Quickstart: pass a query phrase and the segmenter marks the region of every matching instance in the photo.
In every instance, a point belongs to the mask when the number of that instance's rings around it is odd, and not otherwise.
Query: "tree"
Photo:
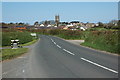
[[[11,22],[8,24],[8,27],[12,27],[11,28],[15,26],[15,24]]]
[[[48,21],[46,20],[44,23],[45,27],[46,26],[48,25]]]
[[[25,23],[25,26],[29,26],[29,23]]]
[[[39,22],[37,20],[34,24],[34,26],[38,26]]]
[[[98,22],[99,27],[104,27],[104,24],[102,22]]]
[[[7,27],[9,25],[3,22],[2,23],[2,27]]]
[[[20,22],[21,23],[17,23],[19,24],[17,25],[24,26],[24,23]]]
[[[120,20],[118,20],[118,25],[120,28]]]
[[[117,29],[118,27],[118,22],[120,21],[116,20],[112,20],[107,24],[110,30],[112,28],[113,29]]]

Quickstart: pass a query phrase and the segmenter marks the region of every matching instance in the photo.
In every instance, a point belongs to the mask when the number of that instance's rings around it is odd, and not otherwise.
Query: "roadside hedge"
[[[24,31],[26,32],[21,32],[17,31],[15,32],[2,32],[2,46],[10,46],[11,44],[11,40],[14,39],[19,39],[21,45],[22,44],[29,42],[33,40],[33,37],[29,34],[31,33]]]

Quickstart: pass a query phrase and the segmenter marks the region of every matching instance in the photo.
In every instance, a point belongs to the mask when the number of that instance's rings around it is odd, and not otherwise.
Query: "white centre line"
[[[91,61],[84,58],[80,58],[83,60],[90,63],[102,68],[110,71],[115,73],[119,73],[118,72],[114,70],[101,65]]]
[[[51,39],[52,42],[55,42],[53,41],[55,40]]]
[[[65,49],[62,49],[72,55],[76,55],[71,52]]]
[[[59,48],[62,48],[58,45],[55,45]]]
[[[55,44],[56,46],[56,42],[52,42]]]

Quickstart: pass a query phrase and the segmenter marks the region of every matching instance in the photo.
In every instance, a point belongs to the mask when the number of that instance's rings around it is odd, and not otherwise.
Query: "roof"
[[[23,26],[15,26],[18,27],[25,27]]]

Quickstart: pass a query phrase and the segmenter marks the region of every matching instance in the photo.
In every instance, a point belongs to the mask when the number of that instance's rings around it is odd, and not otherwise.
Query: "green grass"
[[[20,48],[16,49],[2,49],[2,54],[0,54],[0,57],[2,57],[2,60],[11,59],[21,55],[27,52],[28,50],[28,48]]]
[[[30,33],[31,32],[25,32],[27,31],[21,32],[18,31],[14,32],[2,32],[2,46],[10,46],[11,44],[11,39],[15,40],[13,39],[19,39],[20,43],[20,44],[24,44],[33,40],[35,38],[31,36]]]
[[[20,44],[20,46],[28,46],[33,44],[39,40],[37,39],[36,39],[32,41],[24,44]],[[12,47],[10,46],[3,46],[6,47]],[[1,45],[0,47],[2,47]]]
[[[85,40],[85,42],[81,44],[81,45],[90,47],[96,49],[105,51],[113,53],[120,54],[120,50],[118,48],[120,44],[118,42],[118,32],[116,31],[94,31],[96,32],[91,32],[91,34],[89,34],[89,35]]]
[[[21,55],[27,52],[28,50],[28,48],[20,48],[16,49],[4,49],[0,50],[0,52],[3,52],[1,53],[0,54],[0,62],[2,60],[11,59]],[[22,46],[28,46],[34,44],[36,42],[37,42],[38,39],[36,39],[32,41],[21,45]]]
[[[38,39],[36,39],[32,41],[24,44],[19,45],[21,46],[28,46],[34,44],[36,42],[37,42]]]
[[[86,42],[81,44],[81,45],[85,46],[99,50],[105,51],[113,53],[120,54],[117,49],[117,47],[112,47],[110,44],[109,46],[107,45],[108,46],[101,44],[103,45],[97,44],[93,44]]]

